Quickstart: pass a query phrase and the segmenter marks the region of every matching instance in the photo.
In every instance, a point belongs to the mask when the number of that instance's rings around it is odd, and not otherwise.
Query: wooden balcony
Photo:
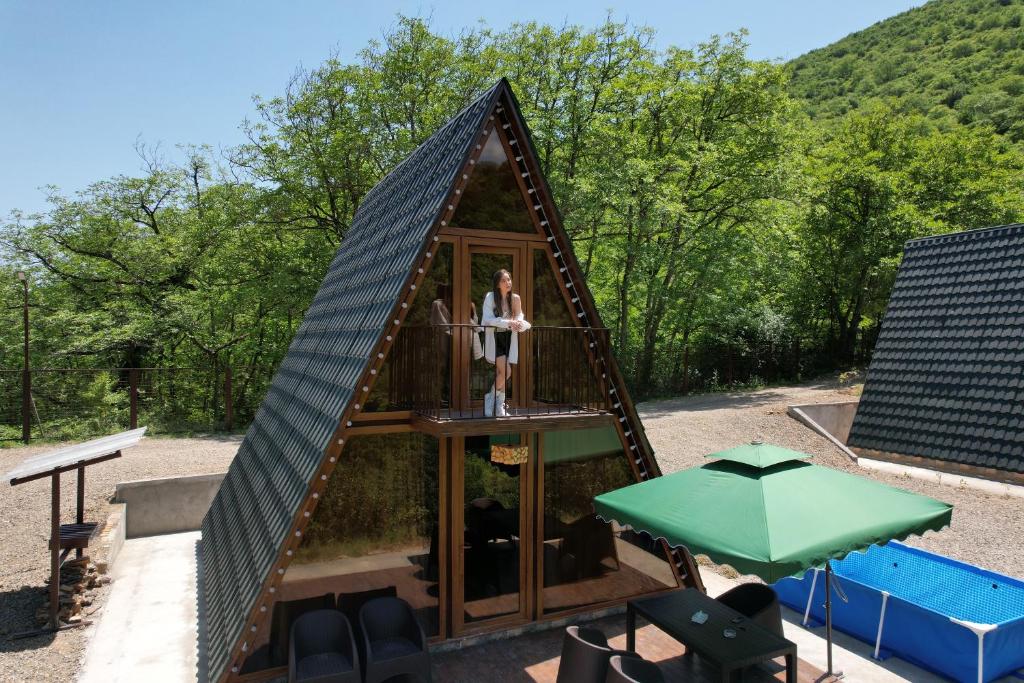
[[[407,326],[397,338],[392,352],[389,382],[389,399],[392,405],[412,411],[416,423],[425,431],[440,434],[528,431],[572,424],[582,427],[611,420],[604,380],[594,370],[594,359],[608,352],[607,330],[598,328],[537,326],[518,334],[518,363],[512,366],[505,384],[506,415],[497,415],[485,405],[485,397],[497,380],[497,367],[483,359],[486,336],[484,327],[469,325]]]

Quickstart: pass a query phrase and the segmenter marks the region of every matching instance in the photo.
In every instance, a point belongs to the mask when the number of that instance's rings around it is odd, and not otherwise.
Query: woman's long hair
[[[505,269],[500,269],[494,272],[492,279],[492,285],[494,313],[495,317],[503,317],[502,303],[502,298],[499,284],[504,275],[508,275],[511,281],[511,273]],[[510,316],[512,312],[512,293],[511,288],[505,300]]]

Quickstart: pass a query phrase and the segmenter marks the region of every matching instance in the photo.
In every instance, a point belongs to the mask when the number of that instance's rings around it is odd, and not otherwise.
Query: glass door
[[[462,408],[465,416],[478,418],[500,416],[499,406],[507,406],[512,415],[522,392],[521,375],[509,361],[510,333],[492,330],[495,362],[487,361],[486,354],[488,335],[484,328],[470,327],[462,345],[465,373],[462,379]],[[512,278],[514,293],[519,294],[524,306],[528,300],[522,288],[527,282],[520,280],[522,249],[520,245],[466,244],[467,265],[462,295],[464,299],[461,309],[463,316],[462,323],[475,326],[483,320],[485,313],[483,306],[486,295],[493,291],[495,275],[502,270],[508,271]],[[526,355],[524,346],[521,357]],[[518,342],[526,341],[521,337]]]
[[[524,434],[503,434],[499,435],[470,435],[453,438],[453,501],[452,510],[455,569],[453,591],[453,628],[456,635],[481,628],[518,623],[528,619],[532,593],[533,525],[531,488],[528,484],[532,470],[528,455],[525,462],[516,463],[524,453],[529,454],[533,451]]]

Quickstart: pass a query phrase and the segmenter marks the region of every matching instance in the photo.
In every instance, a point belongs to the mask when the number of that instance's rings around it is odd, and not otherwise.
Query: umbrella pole
[[[831,613],[832,571],[830,561],[827,561],[825,567],[825,619],[827,647],[827,670],[826,675],[837,678],[842,678],[843,672],[833,672],[832,648],[832,626]]]
[[[825,567],[825,606],[826,628],[827,652],[827,675],[831,676],[833,674],[832,667],[832,636],[831,613],[831,566],[828,560]]]

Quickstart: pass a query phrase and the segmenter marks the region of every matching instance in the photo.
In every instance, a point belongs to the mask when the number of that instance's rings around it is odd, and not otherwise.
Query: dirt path
[[[779,387],[752,392],[705,395],[644,403],[638,409],[663,471],[667,473],[703,464],[705,455],[757,439],[814,455],[815,463],[853,472],[889,485],[931,496],[955,505],[951,526],[942,531],[908,539],[906,543],[1024,579],[1024,498],[990,494],[969,488],[959,488],[858,467],[839,448],[786,414],[787,405],[854,400],[854,393],[829,381],[794,387]]]

